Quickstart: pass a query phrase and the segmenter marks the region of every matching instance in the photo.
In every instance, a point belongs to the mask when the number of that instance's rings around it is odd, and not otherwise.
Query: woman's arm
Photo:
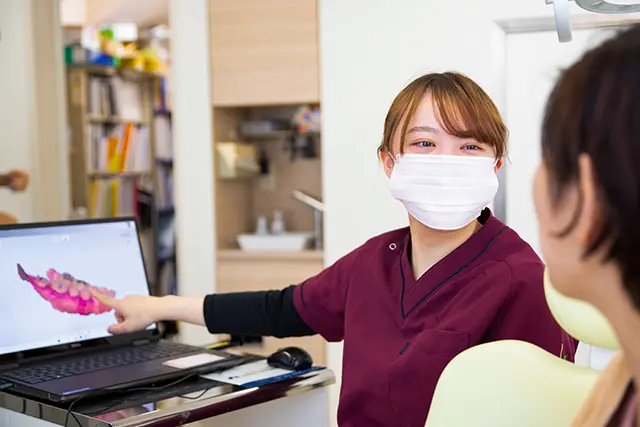
[[[11,181],[11,176],[7,174],[0,174],[0,187],[6,187],[10,185]]]
[[[172,320],[206,326],[211,333],[251,336],[274,336],[279,338],[319,334],[329,341],[339,341],[343,339],[344,331],[344,311],[348,287],[358,250],[358,248],[315,276],[296,286],[290,286],[281,290],[210,295],[198,298],[173,296],[157,297],[129,295],[121,299],[110,298],[92,289],[92,294],[98,301],[114,310],[118,323],[109,327],[109,332],[116,334],[141,330],[154,323],[164,320]]]
[[[293,297],[295,286],[291,286],[283,290],[210,295],[203,297],[182,297],[178,296],[150,297],[131,295],[119,300],[103,295],[96,291],[92,292],[94,297],[103,304],[115,310],[118,323],[108,328],[111,333],[125,333],[143,329],[153,323],[165,320],[171,320],[206,326],[211,333],[220,333],[250,336],[274,336],[280,338],[295,336],[308,336],[316,333],[303,322],[294,306]]]
[[[203,315],[205,324],[211,333],[225,333],[235,335],[258,336],[273,336],[279,338],[314,335],[317,333],[303,322],[294,305],[294,294],[295,286],[290,286],[280,291],[271,291],[208,295],[204,301]]]
[[[155,321],[169,321],[169,320],[189,323],[204,326],[205,322],[202,308],[204,303],[204,297],[187,297],[169,295],[157,299],[157,304],[151,305],[156,308],[152,316]]]

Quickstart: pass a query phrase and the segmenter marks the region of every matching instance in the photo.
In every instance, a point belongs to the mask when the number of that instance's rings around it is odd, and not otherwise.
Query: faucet
[[[319,200],[300,190],[295,190],[292,194],[293,198],[314,210],[314,232],[315,250],[322,250],[322,218],[325,208],[324,203]]]

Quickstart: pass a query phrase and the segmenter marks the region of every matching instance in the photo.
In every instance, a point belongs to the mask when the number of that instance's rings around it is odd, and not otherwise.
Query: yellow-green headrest
[[[619,344],[614,331],[610,324],[603,314],[591,304],[564,296],[552,286],[549,276],[545,269],[544,284],[545,293],[547,302],[554,317],[563,329],[575,338],[583,342],[597,346],[614,350],[619,349]]]

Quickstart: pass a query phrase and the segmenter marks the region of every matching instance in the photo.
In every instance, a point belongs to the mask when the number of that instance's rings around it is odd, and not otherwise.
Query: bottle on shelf
[[[267,218],[264,216],[260,216],[257,220],[255,233],[258,235],[264,235],[268,234],[268,229]]]
[[[281,211],[274,211],[273,216],[274,217],[271,226],[271,233],[275,235],[279,234],[283,234],[285,231],[285,227],[283,217],[283,215]]]

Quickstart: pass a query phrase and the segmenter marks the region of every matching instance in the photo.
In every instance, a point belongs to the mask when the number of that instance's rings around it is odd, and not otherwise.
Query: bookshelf
[[[161,104],[160,109],[156,108],[153,113],[153,124],[156,141],[155,147],[154,166],[156,185],[157,190],[155,207],[158,227],[157,252],[156,262],[158,273],[158,292],[163,295],[170,294],[177,294],[177,284],[175,240],[175,210],[173,194],[173,158],[171,113]]]
[[[174,216],[173,195],[173,156],[170,113],[166,108],[163,91],[164,83],[161,75],[93,65],[67,65],[68,110],[70,137],[69,151],[72,207],[75,212],[85,212],[88,217],[134,216],[139,220],[144,256],[153,295],[176,293]]]

